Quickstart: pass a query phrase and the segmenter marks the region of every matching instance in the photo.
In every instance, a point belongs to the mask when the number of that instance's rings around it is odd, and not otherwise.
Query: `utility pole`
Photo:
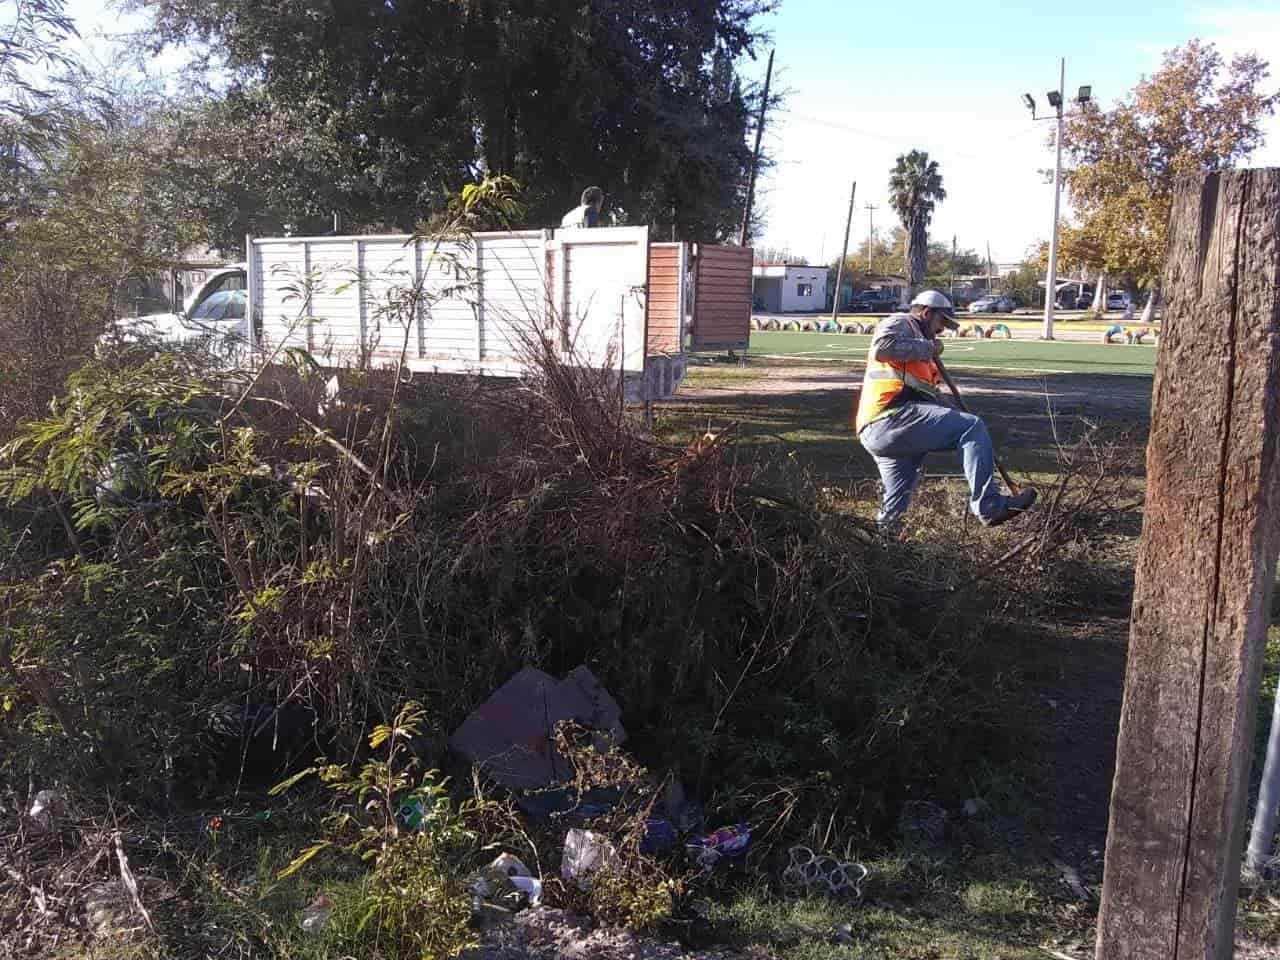
[[[1060,209],[1061,163],[1063,128],[1063,99],[1065,88],[1065,58],[1060,59],[1060,80],[1057,92],[1055,150],[1053,217],[1050,240],[1048,268],[1042,338],[1046,340],[1054,340],[1053,330],[1057,275],[1058,239],[1058,229]]]
[[[739,241],[739,245],[743,247],[747,246],[755,189],[760,157],[762,136],[769,94],[774,56],[774,51],[770,50],[765,82],[758,115],[756,135],[745,206]]]
[[[956,237],[953,233],[953,238],[951,258],[950,283],[950,298],[954,307],[954,301],[956,252],[957,248]]]
[[[1060,62],[1059,88],[1047,94],[1049,104],[1055,111],[1053,116],[1042,118],[1036,116],[1036,102],[1030,94],[1023,94],[1022,100],[1032,113],[1033,120],[1056,119],[1053,217],[1049,247],[1049,257],[1046,281],[1044,315],[1042,338],[1048,340],[1054,339],[1053,332],[1054,310],[1056,294],[1061,180],[1063,125],[1065,102],[1065,57]],[[1079,87],[1075,102],[1082,107],[1091,101],[1091,85]]]
[[[987,293],[992,294],[992,278],[993,268],[989,240],[986,244],[987,256]]]
[[[852,184],[841,257],[838,265],[835,292],[833,302],[832,321],[837,321],[839,310],[843,276],[845,265],[850,230],[855,203],[856,189],[856,179]]]
[[[874,211],[879,208],[870,204],[866,204],[864,208],[868,211],[869,221],[868,262],[868,271],[870,275],[875,275],[874,262],[875,233],[874,231]]]

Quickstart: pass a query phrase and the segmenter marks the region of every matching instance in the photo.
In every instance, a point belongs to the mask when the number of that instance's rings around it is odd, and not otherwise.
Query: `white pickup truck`
[[[186,300],[178,312],[159,313],[123,318],[116,323],[116,330],[127,339],[153,338],[168,343],[185,343],[209,338],[218,341],[232,341],[247,345],[251,342],[247,320],[247,266],[241,263],[229,265],[212,273]]]

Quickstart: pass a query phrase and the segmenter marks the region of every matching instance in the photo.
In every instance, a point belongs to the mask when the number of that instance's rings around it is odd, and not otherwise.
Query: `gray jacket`
[[[879,362],[903,362],[932,360],[935,355],[933,341],[926,336],[923,328],[917,320],[908,313],[896,313],[877,323],[873,338],[871,356]]]

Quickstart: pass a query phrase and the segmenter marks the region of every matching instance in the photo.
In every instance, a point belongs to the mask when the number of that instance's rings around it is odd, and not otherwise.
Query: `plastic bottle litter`
[[[561,868],[561,874],[564,879],[577,882],[580,887],[588,886],[591,875],[617,862],[617,851],[608,840],[601,835],[591,831],[574,828],[567,832]]]
[[[326,894],[322,893],[316,897],[314,901],[303,910],[300,925],[301,929],[308,933],[318,933],[324,930],[328,924],[332,914],[332,903]]]
[[[688,852],[705,871],[713,869],[721,859],[736,858],[744,855],[751,843],[752,829],[744,823],[720,828],[688,845]]]

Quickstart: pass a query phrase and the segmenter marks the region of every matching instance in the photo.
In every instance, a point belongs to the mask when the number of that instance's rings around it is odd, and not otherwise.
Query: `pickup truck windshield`
[[[245,290],[222,290],[207,297],[198,304],[189,318],[194,321],[212,322],[244,319],[247,295]]]

